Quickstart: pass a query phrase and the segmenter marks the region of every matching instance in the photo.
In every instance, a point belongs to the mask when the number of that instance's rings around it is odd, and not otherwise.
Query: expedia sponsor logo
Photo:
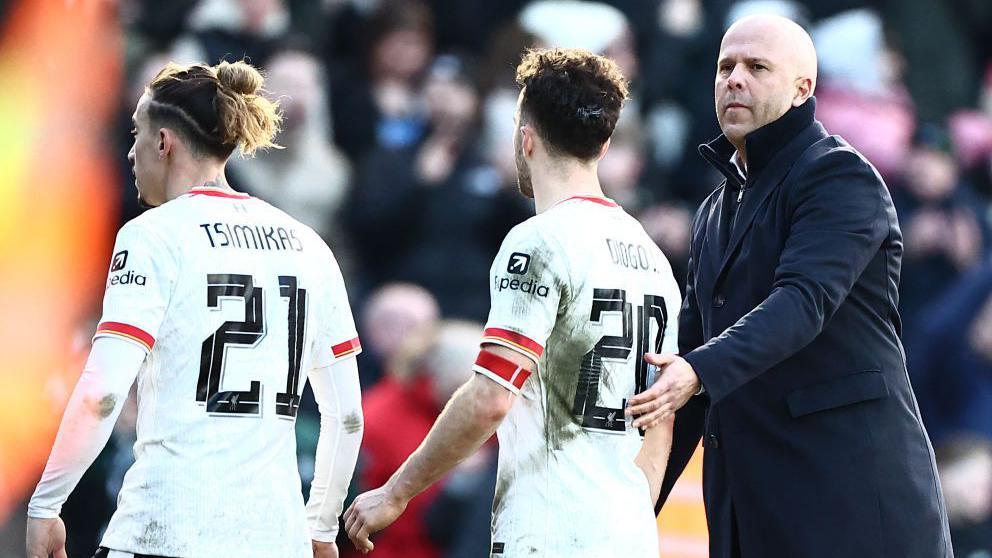
[[[129,271],[125,273],[111,276],[108,281],[108,286],[119,285],[128,285],[130,284],[142,286],[146,285],[146,276],[144,275],[137,274],[133,271]]]
[[[526,274],[529,268],[531,256],[529,254],[518,252],[513,252],[507,266],[507,272],[514,274],[521,275]]]
[[[128,252],[127,250],[123,250],[113,255],[112,261],[111,272],[116,272],[122,270],[126,267]]]
[[[494,278],[494,286],[498,293],[504,290],[518,291],[524,293],[542,297],[547,297],[550,291],[549,287],[537,283],[533,280],[528,280],[522,281],[518,279],[513,279],[504,276]]]

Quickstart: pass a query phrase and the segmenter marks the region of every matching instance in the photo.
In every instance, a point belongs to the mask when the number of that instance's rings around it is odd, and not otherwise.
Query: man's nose
[[[727,80],[727,85],[729,89],[733,89],[740,90],[744,88],[745,80],[745,74],[746,72],[742,64],[737,64],[732,71]]]

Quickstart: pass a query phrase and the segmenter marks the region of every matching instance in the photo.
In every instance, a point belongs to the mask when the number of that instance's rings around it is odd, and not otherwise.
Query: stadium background
[[[165,62],[248,58],[268,72],[270,93],[282,100],[285,116],[282,149],[230,164],[231,184],[284,208],[319,231],[339,255],[366,350],[360,358],[367,426],[356,486],[378,485],[421,439],[446,397],[466,375],[488,304],[487,270],[504,233],[533,211],[516,193],[512,160],[513,66],[522,48],[532,45],[581,46],[616,58],[632,81],[632,95],[600,173],[605,191],[641,220],[683,278],[691,213],[718,180],[697,155],[694,146],[718,134],[712,107],[712,72],[721,34],[729,22],[749,12],[771,11],[791,16],[810,28],[820,56],[819,119],[864,152],[884,175],[896,200],[906,244],[900,301],[911,377],[938,457],[958,557],[992,557],[992,268],[988,259],[992,227],[992,6],[987,0],[809,0],[805,1],[621,0],[605,3],[508,0],[0,0],[0,434],[0,558],[23,555],[24,505],[40,473],[100,312],[102,286],[116,228],[138,213],[129,165],[129,116],[144,84]],[[379,538],[376,556],[455,557],[485,555],[496,449],[489,445],[444,482],[415,501],[402,521]],[[111,441],[64,508],[71,556],[89,556],[109,515],[131,452],[134,413],[126,408]],[[698,456],[662,515],[663,557],[706,556]],[[318,423],[312,404],[297,422],[302,474],[309,478]]]

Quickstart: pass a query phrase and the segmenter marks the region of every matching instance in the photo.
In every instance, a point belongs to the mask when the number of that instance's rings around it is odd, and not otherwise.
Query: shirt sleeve
[[[320,368],[328,366],[342,359],[358,355],[362,350],[342,274],[333,254],[327,249],[328,267],[326,286],[318,299],[319,307],[314,310],[318,313],[318,333],[315,339],[315,354],[313,368]]]
[[[338,534],[339,519],[357,461],[364,428],[358,370],[355,359],[338,360],[333,366],[313,370],[308,377],[320,412],[320,428],[315,461],[315,469],[306,510],[313,540],[333,542]]]
[[[178,267],[170,250],[158,235],[142,224],[132,221],[121,228],[118,234],[110,264],[103,304],[103,315],[94,337],[115,336],[136,343],[149,353],[152,349],[178,277]]]
[[[29,503],[28,516],[36,518],[54,518],[60,514],[62,506],[83,475],[106,445],[129,391],[147,355],[139,346],[121,339],[109,336],[94,343],[82,373],[68,403],[50,456],[40,481]]]
[[[500,345],[519,352],[533,360],[535,365],[539,365],[548,338],[556,322],[560,303],[569,297],[570,286],[567,281],[565,255],[557,241],[544,235],[526,223],[512,230],[504,241],[491,269],[490,278],[491,309],[481,343]],[[491,378],[517,394],[523,382],[518,375],[515,379],[501,377],[489,367],[475,366],[474,370]]]

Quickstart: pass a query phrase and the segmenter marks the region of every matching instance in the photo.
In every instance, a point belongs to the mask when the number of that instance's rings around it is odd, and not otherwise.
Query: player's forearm
[[[312,539],[324,542],[334,542],[338,532],[338,521],[357,460],[363,433],[363,416],[361,406],[361,397],[356,359],[349,358],[323,370],[315,370],[310,376],[310,383],[320,410],[321,424],[316,453],[315,468],[307,507]]]
[[[388,483],[390,491],[401,500],[408,501],[445,475],[449,471],[480,448],[495,432],[507,413],[513,397],[509,391],[488,379],[476,374],[472,379],[458,390],[446,406],[425,439],[419,447],[391,478]]]
[[[82,476],[102,450],[111,434],[129,390],[146,355],[144,350],[131,342],[114,338],[97,338],[83,371],[69,400],[49,459],[41,479],[29,503],[28,516],[38,518],[53,518],[59,515],[61,507]]]
[[[672,445],[673,420],[666,420],[646,431],[641,448],[635,459],[635,463],[644,473],[648,481],[650,494],[653,505],[658,500]]]

